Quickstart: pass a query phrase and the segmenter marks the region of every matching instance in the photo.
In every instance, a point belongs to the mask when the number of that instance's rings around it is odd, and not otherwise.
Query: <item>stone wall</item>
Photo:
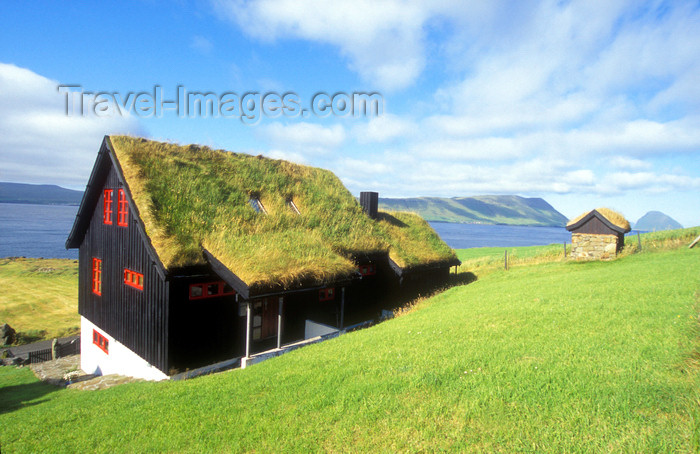
[[[610,259],[615,257],[618,249],[618,239],[616,235],[587,234],[583,233],[572,233],[572,251],[571,256],[575,259],[591,260]]]

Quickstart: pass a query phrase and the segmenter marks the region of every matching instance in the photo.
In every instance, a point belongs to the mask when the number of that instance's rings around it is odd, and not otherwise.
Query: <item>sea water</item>
[[[506,247],[529,246],[570,243],[572,234],[563,227],[545,227],[477,224],[469,224],[438,222],[430,222],[430,224],[445,242],[454,249],[460,249],[480,247]]]
[[[73,224],[77,212],[78,206],[42,205],[0,203],[0,257],[20,256],[29,257],[60,258],[78,259],[78,249],[65,250],[65,243]]]
[[[65,250],[65,242],[73,225],[78,206],[66,206],[18,204],[0,203],[0,257],[16,256],[78,259],[78,249]],[[446,243],[455,249],[481,247],[504,247],[542,245],[570,242],[571,234],[562,227],[541,227],[430,222],[432,226]]]

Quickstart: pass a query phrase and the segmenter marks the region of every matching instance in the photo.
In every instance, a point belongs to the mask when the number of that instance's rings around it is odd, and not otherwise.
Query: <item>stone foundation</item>
[[[572,233],[572,251],[571,255],[574,259],[589,260],[611,259],[615,257],[618,250],[622,248],[622,244],[618,246],[618,237],[614,235],[590,234],[580,233]]]

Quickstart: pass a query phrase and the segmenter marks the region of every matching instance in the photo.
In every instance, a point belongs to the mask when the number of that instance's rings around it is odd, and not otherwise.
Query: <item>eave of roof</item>
[[[389,264],[391,268],[399,277],[412,274],[430,270],[441,269],[448,268],[452,266],[459,266],[463,263],[459,259],[455,258],[451,260],[436,262],[424,264],[409,268],[403,268],[396,264],[393,260],[389,259]]]
[[[160,259],[143,227],[143,223],[137,206],[134,202],[130,190],[114,152],[109,136],[105,136],[103,140],[85,190],[72,228],[66,241],[66,249],[79,248],[87,231],[110,169],[114,168],[118,178],[122,184],[128,203],[129,208],[133,213],[136,220],[133,227],[137,229],[145,245],[145,249],[152,261],[156,266],[156,271],[163,280],[167,277],[167,270]]]
[[[71,230],[65,244],[66,249],[78,248],[82,242],[96,205],[100,195],[100,190],[103,186],[109,170],[110,160],[107,145],[107,136],[105,136],[102,143],[94,164]]]

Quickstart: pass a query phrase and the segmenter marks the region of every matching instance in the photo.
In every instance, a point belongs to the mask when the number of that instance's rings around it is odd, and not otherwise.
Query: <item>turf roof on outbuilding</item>
[[[349,277],[355,272],[354,258],[388,253],[391,260],[403,270],[457,263],[456,255],[423,219],[412,213],[380,213],[376,221],[364,214],[357,201],[331,171],[268,158],[212,149],[195,145],[183,146],[124,136],[106,137],[115,162],[119,166],[153,248],[167,270],[207,263],[207,257],[213,257],[250,287],[281,286],[289,288],[302,284],[320,284]],[[256,211],[250,203],[251,198],[258,199],[265,208],[266,213]],[[299,212],[290,207],[290,200]]]

